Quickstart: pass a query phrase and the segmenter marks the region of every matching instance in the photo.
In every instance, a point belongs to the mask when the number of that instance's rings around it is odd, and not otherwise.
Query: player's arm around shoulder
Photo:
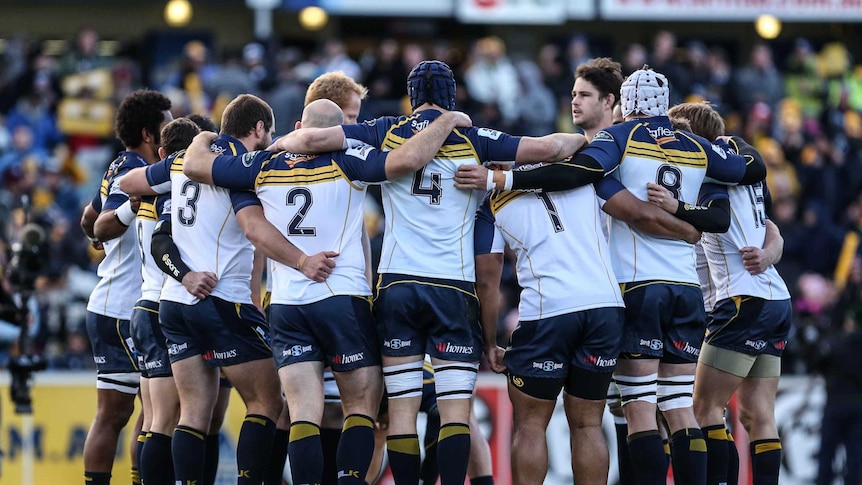
[[[212,184],[212,167],[217,156],[218,155],[210,150],[210,146],[217,137],[215,133],[204,131],[197,134],[185,152],[183,164],[183,173],[192,180],[203,183]]]
[[[563,160],[572,156],[587,144],[586,138],[580,134],[554,133],[541,137],[522,137],[519,144],[515,159],[517,163],[527,163]]]
[[[656,237],[670,239],[678,239],[693,244],[700,240],[701,234],[694,226],[674,216],[657,205],[642,201],[629,191],[616,179],[612,177],[605,177],[602,181],[596,184],[597,193],[605,202],[601,209],[611,216],[628,224],[640,232]]]
[[[339,125],[325,128],[311,128],[313,127],[299,129],[277,139],[267,150],[272,151],[285,151],[293,153],[304,153],[308,154],[328,152],[347,148],[346,143],[346,139],[343,128]]]
[[[453,130],[458,127],[467,128],[472,126],[472,121],[469,116],[462,112],[450,111],[439,115],[432,123],[415,135],[411,137],[402,145],[388,153],[385,168],[387,179],[394,179],[415,172],[432,160]]]

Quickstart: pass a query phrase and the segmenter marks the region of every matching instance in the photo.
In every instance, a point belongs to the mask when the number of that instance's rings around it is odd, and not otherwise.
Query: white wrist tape
[[[131,209],[131,202],[132,201],[128,200],[115,209],[115,215],[122,225],[129,226],[133,222],[136,216],[135,212]]]
[[[486,189],[487,191],[491,191],[496,190],[496,185],[494,179],[495,170],[488,170],[487,173]]]
[[[511,171],[504,171],[505,179],[504,187],[503,190],[511,190],[513,186],[513,172]]]

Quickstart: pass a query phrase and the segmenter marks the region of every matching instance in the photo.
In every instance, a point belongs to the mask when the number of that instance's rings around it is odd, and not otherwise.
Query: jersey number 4
[[[411,190],[411,194],[415,196],[424,196],[429,198],[429,203],[433,205],[439,205],[442,193],[442,174],[437,172],[428,172],[428,185],[425,185],[425,180],[426,166],[415,172]]]

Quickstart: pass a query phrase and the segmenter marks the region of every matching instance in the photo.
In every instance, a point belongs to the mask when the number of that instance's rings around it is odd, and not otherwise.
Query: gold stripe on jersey
[[[155,204],[151,202],[141,202],[140,206],[137,212],[137,217],[143,219],[143,220],[156,221],[158,218],[155,208]]]
[[[334,181],[343,178],[349,182],[349,180],[337,164],[333,162],[330,165],[314,168],[273,169],[260,172],[256,181],[256,187],[271,185],[308,185]]]
[[[399,280],[390,282],[389,284],[385,285],[378,284],[378,291],[381,290],[386,289],[396,284],[409,283],[452,289],[461,292],[474,298],[478,299],[477,295],[473,292],[469,292],[463,289],[456,286],[429,282],[425,281],[415,280],[399,279]]]
[[[542,296],[541,283],[542,285],[542,278],[535,272],[529,250],[524,243],[512,234],[501,227],[500,230],[508,235],[512,239],[518,243],[518,245],[524,249],[524,255],[526,259],[533,278],[536,282],[536,291],[538,294],[539,319],[543,318],[543,307],[544,299]]]
[[[184,161],[184,151],[182,151],[172,161],[170,169],[170,173],[182,173],[183,169]]]
[[[233,209],[228,210],[222,224],[217,236],[216,247],[215,268],[219,268],[219,259],[221,246],[220,243],[221,236],[228,222],[229,222],[230,218],[233,213]]]
[[[631,141],[626,148],[624,156],[634,156],[662,161],[674,165],[704,168],[707,166],[707,155],[702,149],[697,151],[687,151],[675,149],[662,149],[652,143],[635,141]]]
[[[120,327],[121,319],[115,319],[115,327],[118,338],[122,345],[124,350],[133,366],[137,370],[138,368],[136,360],[132,355],[132,352],[129,347],[126,340],[123,336]]]
[[[472,199],[476,191],[469,191],[468,201],[465,207],[465,211],[462,217],[462,223],[461,227],[462,229],[461,236],[462,240],[465,238],[464,230],[466,226],[464,223],[468,218],[475,219],[475,206],[471,215],[470,210],[472,203]],[[465,261],[464,248],[464,244],[460,244],[460,254],[462,274],[462,279],[467,280],[468,278],[465,269],[468,265]],[[468,256],[472,259],[475,257],[473,253]]]
[[[108,197],[109,193],[109,183],[107,179],[103,177],[100,184],[100,188],[99,192],[101,197],[106,198]]]
[[[495,215],[507,204],[522,196],[530,193],[531,192],[515,191],[498,191],[493,193],[490,200],[492,214],[493,213]]]
[[[454,130],[453,133],[464,139],[465,143],[445,144],[439,149],[434,158],[442,160],[471,159],[478,159],[478,154],[469,139]],[[389,151],[394,150],[405,143],[408,139],[395,134],[391,131],[387,133],[381,146],[382,150]]]
[[[153,309],[142,306],[134,306],[133,309],[136,310],[146,311],[152,313],[157,314],[159,313],[157,309]]]

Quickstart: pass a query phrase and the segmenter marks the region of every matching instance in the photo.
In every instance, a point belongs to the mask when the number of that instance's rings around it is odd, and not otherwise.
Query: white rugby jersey
[[[605,166],[616,161],[619,167],[597,184],[598,195],[606,201],[624,187],[641,200],[647,201],[647,182],[657,183],[670,190],[678,200],[696,203],[701,184],[705,179],[734,184],[743,178],[746,167],[746,159],[698,136],[673,129],[667,117],[654,117],[634,120],[613,126],[599,132],[583,153],[593,157]],[[695,284],[699,283],[693,246],[684,241],[659,238],[641,233],[622,221],[610,217],[610,245],[614,270],[619,283],[653,280]]]
[[[298,270],[273,260],[270,264],[272,284],[271,303],[294,305],[308,304],[336,295],[370,296],[371,292],[365,273],[365,260],[361,240],[364,221],[363,204],[367,183],[385,182],[385,161],[388,154],[368,145],[362,145],[339,151],[314,155],[262,151],[248,153],[242,156],[219,156],[214,162],[212,172],[214,184],[239,190],[254,189],[263,207],[265,217],[292,243],[309,256],[326,250],[338,252],[332,273],[322,284],[309,279]]]
[[[696,268],[700,285],[702,292],[704,304],[704,308],[707,313],[711,312],[715,305],[716,301],[716,292],[710,275],[709,266],[704,251],[702,242],[695,243],[696,264]]]
[[[160,214],[166,200],[170,200],[167,194],[154,197],[144,197],[137,213],[135,224],[142,261],[142,273],[143,281],[141,299],[158,302],[162,287],[168,276],[157,266],[151,252],[152,234],[155,228]]]
[[[521,288],[519,310],[520,320],[534,320],[595,308],[624,306],[619,286],[613,273],[608,245],[602,233],[600,213],[594,189],[591,185],[563,192],[518,192],[495,191],[484,202],[477,217],[476,236],[476,254],[498,253],[503,251],[503,239],[517,255],[516,267],[518,283]]]
[[[87,306],[88,311],[101,315],[124,320],[130,319],[133,307],[141,294],[141,256],[135,228],[129,228],[120,236],[109,241],[102,241],[105,257],[99,265],[97,272],[100,280],[91,294]],[[119,178],[131,169],[148,165],[146,161],[136,153],[127,151],[121,153],[111,164],[103,176],[99,193],[92,201],[93,208],[100,212],[115,209],[128,200],[129,196],[119,188]]]
[[[184,150],[150,167],[147,172],[148,181],[155,190],[164,190],[166,177],[170,180],[172,236],[182,259],[193,271],[210,271],[217,275],[218,283],[210,294],[224,300],[236,303],[251,303],[250,284],[253,260],[253,247],[246,237],[235,217],[234,210],[242,207],[255,197],[249,193],[234,193],[225,189],[193,181],[182,173]],[[162,299],[190,305],[200,300],[190,294],[181,284],[172,278],[167,278],[161,294]],[[236,155],[245,153],[246,149],[238,140],[226,135],[220,135],[212,145],[212,151]]]
[[[731,222],[729,230],[722,234],[703,233],[702,243],[709,266],[711,281],[716,293],[716,301],[736,296],[753,296],[768,300],[782,300],[789,299],[790,295],[785,283],[772,265],[765,272],[758,275],[752,275],[745,269],[739,249],[748,246],[762,248],[765,240],[766,229],[765,199],[769,194],[763,181],[749,186],[725,187],[712,185],[704,186],[699,203],[705,204],[712,200],[725,197],[730,198]]]
[[[520,138],[484,128],[455,129],[449,136],[435,157],[427,166],[413,174],[392,181],[382,186],[383,207],[385,214],[385,229],[378,273],[392,273],[471,282],[475,281],[473,234],[476,211],[484,193],[477,191],[455,189],[454,175],[460,165],[477,164],[492,160],[514,160]],[[359,124],[342,126],[347,138],[359,140],[387,151],[400,146],[408,138],[432,122],[441,112],[429,108],[406,117],[385,117]]]

